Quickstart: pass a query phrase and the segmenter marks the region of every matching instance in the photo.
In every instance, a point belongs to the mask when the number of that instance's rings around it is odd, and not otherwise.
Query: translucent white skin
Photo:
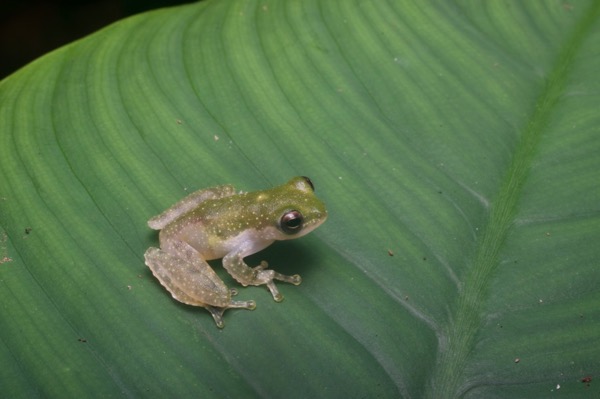
[[[268,269],[265,261],[258,266],[251,268],[242,259],[263,249],[275,241],[297,238],[309,233],[326,220],[327,212],[323,203],[315,196],[312,184],[307,177],[295,177],[285,184],[268,190],[236,194],[234,187],[227,185],[200,190],[189,195],[159,215],[149,220],[148,226],[159,231],[160,249],[151,247],[145,253],[146,264],[161,283],[179,302],[203,307],[210,311],[218,327],[224,327],[222,316],[225,310],[231,308],[255,309],[255,301],[233,301],[231,297],[235,291],[228,289],[205,260],[224,258],[222,264],[229,274],[242,285],[266,285],[276,302],[284,299],[275,286],[274,279],[298,285],[302,282],[299,275],[287,276]]]

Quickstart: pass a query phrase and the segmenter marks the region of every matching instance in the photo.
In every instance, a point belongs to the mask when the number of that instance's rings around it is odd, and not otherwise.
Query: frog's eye
[[[306,182],[307,183],[308,183],[312,190],[313,191],[315,191],[314,185],[310,179],[311,178],[305,177],[307,176],[302,176],[302,177]]]
[[[302,230],[303,224],[303,217],[300,212],[295,210],[291,210],[283,214],[280,220],[280,227],[283,232],[287,234],[295,234]]]

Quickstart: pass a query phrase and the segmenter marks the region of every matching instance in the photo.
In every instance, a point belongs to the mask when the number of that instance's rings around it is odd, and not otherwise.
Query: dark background
[[[131,15],[158,8],[194,2],[191,0],[81,0],[0,0],[0,80],[42,55],[70,42],[83,37],[111,23]]]

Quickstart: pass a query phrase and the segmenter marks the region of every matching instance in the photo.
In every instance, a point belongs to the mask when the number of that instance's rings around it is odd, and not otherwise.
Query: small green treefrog
[[[276,302],[283,300],[273,280],[277,280],[297,285],[301,283],[300,275],[287,276],[268,269],[265,261],[255,267],[248,267],[243,258],[265,248],[275,241],[298,238],[312,231],[326,220],[327,212],[324,204],[314,195],[314,186],[309,178],[301,176],[292,179],[283,185],[262,191],[239,193],[230,184],[199,190],[189,195],[159,215],[150,219],[147,224],[153,229],[159,230],[160,249],[152,247],[145,252],[145,262],[154,275],[176,300],[187,304],[207,308],[219,328],[225,327],[222,318],[225,310],[232,308],[255,309],[255,301],[234,301],[235,290],[228,288],[206,261],[221,258],[224,268],[236,280],[244,286],[253,285],[266,285]]]

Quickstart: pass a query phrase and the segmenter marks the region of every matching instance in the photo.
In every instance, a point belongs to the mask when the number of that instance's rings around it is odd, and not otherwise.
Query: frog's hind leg
[[[222,313],[229,308],[236,308],[255,309],[255,301],[233,301],[231,292],[208,264],[202,260],[194,249],[185,244],[179,243],[181,256],[175,256],[161,249],[155,248],[149,248],[145,254],[146,265],[150,268],[154,275],[176,300],[190,305],[204,307],[211,312],[218,327],[223,328]]]

